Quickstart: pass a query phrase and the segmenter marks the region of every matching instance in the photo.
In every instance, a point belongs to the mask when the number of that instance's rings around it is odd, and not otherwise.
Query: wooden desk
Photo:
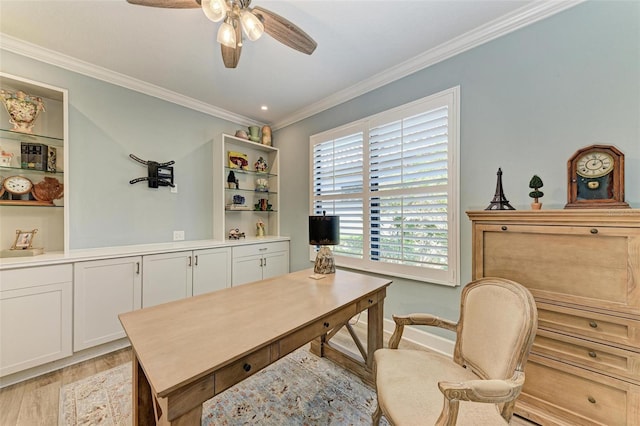
[[[311,269],[127,313],[118,316],[133,346],[133,425],[165,424],[178,425],[200,425],[202,403],[314,339],[313,351],[336,360],[368,381],[372,381],[373,352],[383,345],[383,304],[389,280],[343,271],[319,280],[310,279]],[[365,361],[342,355],[337,349],[329,346],[329,339],[354,316],[368,309],[368,324],[367,347],[358,346]]]

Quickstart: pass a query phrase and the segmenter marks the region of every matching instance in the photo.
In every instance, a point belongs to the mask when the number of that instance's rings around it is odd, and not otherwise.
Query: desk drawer
[[[544,329],[568,333],[589,339],[593,339],[605,343],[616,343],[633,348],[640,347],[640,321],[608,315],[537,302],[538,312],[538,325],[540,329]]]
[[[315,338],[328,332],[333,328],[346,322],[351,318],[356,315],[356,304],[354,303],[324,318],[320,321],[318,321],[299,330],[284,338],[280,342],[280,356],[284,356],[296,349],[309,342]]]
[[[614,347],[544,330],[538,330],[531,353],[547,356],[560,361],[565,361],[603,373],[609,374],[622,379],[626,379],[640,385],[640,353]]]
[[[518,402],[524,406],[522,411],[516,408],[517,413],[536,412],[546,419],[542,424],[568,424],[621,426],[637,424],[638,409],[640,402],[640,387],[626,382],[532,354],[525,368],[525,384]],[[541,421],[537,417],[534,421]]]
[[[377,293],[359,301],[357,305],[357,313],[361,312],[367,309],[371,306],[385,299],[386,293],[384,289],[378,292]]]
[[[236,384],[257,372],[271,363],[271,348],[267,346],[225,367],[215,374],[215,395]]]

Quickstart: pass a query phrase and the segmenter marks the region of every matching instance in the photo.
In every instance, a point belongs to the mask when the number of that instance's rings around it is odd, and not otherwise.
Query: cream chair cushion
[[[449,382],[475,380],[479,379],[474,373],[453,362],[450,357],[433,352],[402,349],[382,349],[375,352],[375,358],[378,401],[390,424],[412,426],[427,425],[431,426],[435,424],[442,410],[443,397],[438,387],[438,382],[445,378]],[[501,416],[497,404],[487,404],[461,401],[459,411],[457,425],[468,425],[475,426],[508,424]]]

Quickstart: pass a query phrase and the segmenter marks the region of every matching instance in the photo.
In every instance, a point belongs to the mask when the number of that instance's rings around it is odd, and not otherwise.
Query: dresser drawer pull
[[[508,227],[503,225],[502,227],[501,225],[501,230],[504,231],[508,230]]]
[[[594,228],[593,227],[590,231],[591,234],[596,234],[598,233],[598,229]]]
[[[243,368],[245,372],[249,372],[251,370],[252,366],[250,364],[246,363],[243,366]]]
[[[329,322],[324,322],[323,325],[325,328],[329,328],[330,325]]]
[[[597,356],[596,352],[592,351],[589,351],[588,354],[590,357],[594,358],[598,357]]]
[[[590,397],[589,395],[588,400],[590,403],[595,404],[596,402],[595,397],[594,399],[591,395]]]
[[[592,328],[597,328],[598,326],[597,322],[592,320],[592,321],[589,322],[589,326]]]
[[[373,304],[374,301],[372,299],[368,299],[368,303],[371,304]]]

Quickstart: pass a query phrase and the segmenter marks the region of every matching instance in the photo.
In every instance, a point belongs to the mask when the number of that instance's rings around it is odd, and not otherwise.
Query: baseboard
[[[0,378],[0,389],[38,376],[58,370],[62,368],[88,360],[112,352],[131,346],[127,338],[121,339],[75,353],[71,356],[12,374]]]
[[[405,326],[402,340],[448,356],[453,356],[455,342],[451,340],[442,337],[411,326]],[[386,343],[396,327],[393,320],[385,318],[383,326],[385,335],[385,341]],[[360,317],[354,326],[354,328],[361,328],[366,334],[367,321],[361,318]]]

